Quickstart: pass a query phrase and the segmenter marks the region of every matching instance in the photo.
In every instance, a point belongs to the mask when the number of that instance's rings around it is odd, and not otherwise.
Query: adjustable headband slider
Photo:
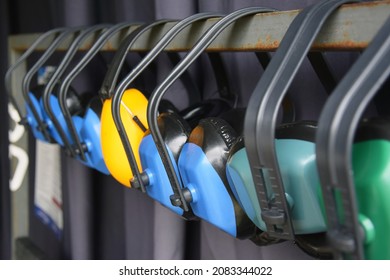
[[[262,209],[261,216],[264,222],[267,224],[278,226],[279,225],[284,225],[286,221],[286,216],[284,212],[280,209],[275,207],[271,207],[271,209]]]

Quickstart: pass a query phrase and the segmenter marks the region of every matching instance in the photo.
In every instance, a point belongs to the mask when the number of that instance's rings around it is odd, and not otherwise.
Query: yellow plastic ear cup
[[[112,176],[119,182],[125,186],[130,187],[130,179],[133,177],[127,157],[118,132],[113,119],[111,111],[111,99],[107,99],[103,105],[101,120],[101,138],[102,150],[105,163]],[[141,92],[135,89],[130,89],[125,91],[122,100],[120,108],[120,114],[125,130],[130,142],[139,168],[141,168],[139,154],[139,146],[144,135],[144,132],[138,124],[133,119],[136,115],[147,130],[148,127],[146,114],[148,101]]]

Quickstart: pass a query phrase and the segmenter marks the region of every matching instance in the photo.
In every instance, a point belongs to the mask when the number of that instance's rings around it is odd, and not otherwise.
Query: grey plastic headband
[[[365,109],[376,93],[390,75],[390,18],[389,18],[363,53],[340,82],[325,105],[320,117],[316,137],[316,158],[318,167],[328,223],[328,236],[332,243],[338,258],[346,254],[351,258],[364,259],[363,244],[358,218],[358,212],[353,175],[352,160],[352,149],[355,132]],[[341,203],[336,203],[335,192],[340,193]],[[346,221],[341,221],[338,214],[342,210]]]
[[[244,127],[245,143],[252,174],[260,207],[262,211],[262,218],[266,224],[268,233],[273,237],[283,239],[294,239],[294,231],[279,167],[275,150],[275,130],[279,108],[287,90],[321,28],[332,12],[343,4],[354,1],[334,0],[327,0],[311,6],[301,11],[294,19],[287,31],[269,65],[266,69],[258,83],[250,99],[246,114]]]

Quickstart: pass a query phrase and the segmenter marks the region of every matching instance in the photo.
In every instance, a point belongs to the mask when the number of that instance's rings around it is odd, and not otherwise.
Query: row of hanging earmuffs
[[[286,92],[304,58],[308,55],[312,43],[328,17],[341,5],[350,1],[328,0],[303,9],[293,21],[255,88],[247,109],[232,107],[234,97],[227,95],[215,101],[203,102],[181,112],[172,106],[164,109],[161,104],[167,90],[190,66],[225,28],[245,16],[275,11],[267,8],[246,8],[224,16],[208,13],[193,15],[173,25],[120,83],[116,85],[126,54],[137,40],[148,30],[165,25],[168,21],[158,21],[148,25],[122,24],[113,26],[101,25],[85,28],[58,29],[47,32],[11,67],[6,76],[6,84],[9,90],[10,73],[27,57],[40,42],[55,34],[52,43],[24,78],[23,87],[27,116],[23,119],[37,139],[62,145],[68,153],[88,166],[106,174],[110,174],[123,185],[139,189],[155,200],[186,219],[203,219],[236,238],[249,239],[260,246],[294,239],[298,246],[311,255],[320,258],[347,258],[390,259],[389,233],[390,223],[386,201],[389,183],[386,179],[386,161],[389,125],[386,120],[363,122],[353,145],[354,134],[363,110],[371,97],[387,77],[390,63],[388,58],[389,22],[385,25],[349,72],[334,89],[334,82],[324,84],[330,94],[318,123],[311,121],[295,121],[293,106],[286,101]],[[136,88],[127,89],[182,30],[194,23],[211,18],[219,18],[200,38],[148,98]],[[107,41],[111,36],[126,29],[130,32],[123,40],[107,72],[98,96],[81,96],[69,87],[71,82]],[[75,36],[63,59],[46,85],[37,92],[29,92],[31,78],[62,42],[71,36]],[[61,80],[66,68],[84,40],[96,36],[91,48],[71,71]],[[218,77],[223,68],[217,67],[215,71],[217,82],[226,83],[226,79]],[[278,125],[281,108],[284,116],[282,124]],[[327,68],[322,63],[319,75]],[[363,71],[367,66],[369,73]]]

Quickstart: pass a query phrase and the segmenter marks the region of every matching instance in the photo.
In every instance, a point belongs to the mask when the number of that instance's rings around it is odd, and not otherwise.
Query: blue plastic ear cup
[[[53,112],[66,135],[71,140],[70,132],[65,120],[65,118],[62,112],[60,107],[58,98],[57,98],[56,94],[51,94],[49,97],[49,102],[53,111]],[[44,106],[42,96],[39,102],[42,109],[41,109],[43,120],[46,125],[50,135],[59,145],[64,146],[63,141],[59,133],[50,118],[46,111],[44,110]],[[81,98],[72,88],[68,95],[67,101],[67,105],[69,108],[72,115],[80,114],[83,110],[83,103]],[[82,122],[81,118],[74,118],[76,129],[79,130]],[[54,87],[53,93],[57,91],[57,87]]]
[[[306,234],[317,233],[326,231],[326,226],[320,202],[320,194],[318,173],[316,169],[314,139],[315,127],[314,123],[304,122],[281,125],[277,130],[275,143],[277,156],[283,180],[286,190],[286,197],[290,208],[296,234]],[[259,207],[246,152],[241,139],[232,150],[231,154],[228,160],[226,171],[231,188],[242,206],[249,217],[261,230],[265,231],[266,227],[261,217],[261,210]]]
[[[147,132],[140,145],[139,151],[143,172],[143,176],[148,178],[144,183],[146,189],[146,193],[152,198],[179,215],[183,215],[184,211],[179,207],[172,205],[170,198],[173,193],[167,174],[154,142],[151,134]],[[163,136],[164,142],[168,149],[170,154],[171,160],[174,165],[177,174],[179,177],[178,169],[176,165],[179,155],[183,146],[186,142],[189,134],[190,129],[186,123],[182,120],[180,116],[172,112],[160,114],[158,118],[158,126]]]
[[[236,135],[232,127],[225,121],[219,118],[207,118],[200,121],[198,125],[191,133],[188,141],[184,146],[179,157],[179,170],[183,181],[184,187],[190,191],[192,198],[190,205],[193,212],[196,216],[219,228],[234,237],[242,239],[252,237],[255,232],[255,227],[244,212],[231,192],[228,184],[225,171],[228,152],[236,138]]]
[[[74,123],[78,133],[83,142],[86,147],[85,156],[87,161],[81,161],[88,166],[97,170],[105,174],[110,174],[104,161],[101,145],[101,123],[100,119],[102,108],[102,104],[101,99],[97,97],[92,98],[83,116],[73,116],[72,120]]]

